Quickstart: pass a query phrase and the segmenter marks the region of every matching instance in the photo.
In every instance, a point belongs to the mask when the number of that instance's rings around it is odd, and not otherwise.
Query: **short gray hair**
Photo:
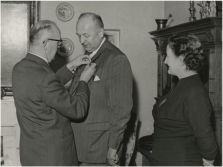
[[[100,16],[94,13],[87,12],[89,13],[83,13],[79,16],[78,21],[82,18],[87,17],[91,17],[93,21],[95,21],[97,26],[100,28],[103,28],[104,30],[104,24]]]
[[[40,21],[33,26],[30,32],[30,38],[29,36],[30,44],[34,45],[32,44],[35,44],[42,36],[44,31],[49,33],[53,32],[53,28],[54,26],[57,27],[56,23],[52,21],[48,20],[42,20]]]

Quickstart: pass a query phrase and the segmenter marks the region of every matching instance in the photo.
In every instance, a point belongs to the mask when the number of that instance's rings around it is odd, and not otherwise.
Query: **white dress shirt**
[[[95,55],[105,41],[107,39],[104,37],[101,43],[98,48],[89,55],[91,59],[94,55]]]

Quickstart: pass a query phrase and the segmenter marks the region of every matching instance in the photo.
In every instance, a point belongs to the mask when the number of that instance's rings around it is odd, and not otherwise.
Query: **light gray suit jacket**
[[[106,40],[96,54],[92,59],[93,62],[97,64],[97,70],[95,74],[100,80],[96,81],[91,80],[88,85],[90,89],[90,104],[87,116],[83,119],[79,121],[72,121],[72,127],[74,132],[77,151],[79,161],[89,163],[106,163],[107,159],[107,152],[109,147],[113,148],[118,150],[121,142],[122,142],[124,130],[126,129],[126,125],[130,117],[130,113],[132,108],[133,103],[132,98],[132,86],[133,88],[132,72],[130,64],[126,56],[116,47],[108,41]],[[78,77],[74,79],[70,88],[70,93],[75,92],[78,82]],[[81,67],[77,73],[80,74],[84,67]]]

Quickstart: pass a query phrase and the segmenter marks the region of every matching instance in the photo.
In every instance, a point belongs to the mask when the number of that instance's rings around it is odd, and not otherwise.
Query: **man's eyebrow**
[[[76,33],[76,35],[80,36],[81,35],[89,35],[87,33],[81,34]]]

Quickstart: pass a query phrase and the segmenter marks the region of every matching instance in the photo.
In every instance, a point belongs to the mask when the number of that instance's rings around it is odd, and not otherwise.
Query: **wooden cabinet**
[[[157,98],[159,98],[167,93],[170,89],[174,87],[177,82],[177,78],[172,76],[167,73],[167,68],[164,61],[166,54],[166,50],[168,37],[175,33],[184,32],[190,33],[196,35],[200,40],[202,44],[206,60],[206,63],[204,64],[202,72],[200,74],[203,81],[209,93],[210,98],[213,106],[214,113],[213,117],[214,129],[219,149],[219,157],[216,161],[217,165],[221,165],[222,145],[222,37],[222,18],[206,18],[203,19],[174,26],[150,32],[149,33],[153,36],[152,38],[156,45],[158,56],[158,75]]]
[[[7,156],[8,157],[6,161],[4,161],[4,166],[21,166],[20,160],[19,147],[20,134],[20,130],[18,122],[16,115],[16,109],[14,103],[13,97],[5,96],[3,100],[1,100],[1,125],[2,149],[1,147],[2,155],[3,157]]]

